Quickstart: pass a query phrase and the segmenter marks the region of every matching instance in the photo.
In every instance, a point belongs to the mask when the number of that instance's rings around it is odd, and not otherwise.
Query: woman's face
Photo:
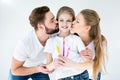
[[[76,17],[76,18],[73,22],[73,24],[71,30],[73,33],[77,33],[79,35],[84,34],[85,30],[85,26],[86,26],[84,18],[82,14],[80,12]]]

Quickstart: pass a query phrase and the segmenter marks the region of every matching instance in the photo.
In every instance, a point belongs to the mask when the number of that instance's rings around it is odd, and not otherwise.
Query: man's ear
[[[43,29],[43,24],[39,23],[37,25],[38,29]]]

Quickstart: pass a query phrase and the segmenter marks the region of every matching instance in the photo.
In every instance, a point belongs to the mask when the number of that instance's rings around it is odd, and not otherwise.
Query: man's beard
[[[59,28],[54,29],[50,29],[45,26],[46,32],[48,34],[53,34],[59,32]]]

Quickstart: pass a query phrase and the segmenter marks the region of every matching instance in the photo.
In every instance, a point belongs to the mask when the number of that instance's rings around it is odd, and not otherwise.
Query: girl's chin
[[[71,33],[75,33],[75,31],[71,29]]]

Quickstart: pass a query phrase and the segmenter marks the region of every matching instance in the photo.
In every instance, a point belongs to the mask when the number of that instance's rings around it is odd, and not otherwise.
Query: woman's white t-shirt
[[[95,49],[94,45],[94,41],[93,41],[87,46],[86,47],[92,50],[92,59],[96,58],[95,57],[95,51],[94,47]],[[93,67],[92,69],[88,69],[89,77],[89,79],[93,79]]]

